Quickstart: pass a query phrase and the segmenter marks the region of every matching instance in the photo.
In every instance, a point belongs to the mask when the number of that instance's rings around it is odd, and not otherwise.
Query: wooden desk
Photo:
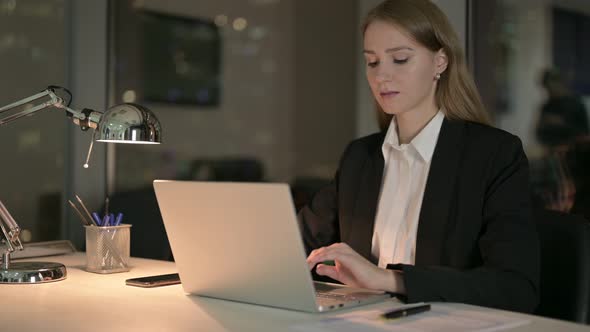
[[[171,262],[131,258],[132,268],[130,272],[105,275],[84,272],[85,256],[83,252],[70,255],[40,258],[34,260],[59,262],[67,265],[68,275],[66,280],[53,283],[33,285],[0,285],[2,304],[0,311],[0,330],[7,331],[196,331],[286,331],[290,326],[323,318],[344,312],[340,311],[328,314],[312,314],[186,295],[180,285],[176,285],[150,289],[126,286],[125,279],[136,277],[176,272],[175,264]],[[525,317],[532,322],[511,331],[590,331],[589,326],[509,312],[501,312],[507,316]],[[494,309],[456,304],[441,303],[434,306],[456,307],[487,311]],[[362,308],[387,308],[391,303],[380,303]]]

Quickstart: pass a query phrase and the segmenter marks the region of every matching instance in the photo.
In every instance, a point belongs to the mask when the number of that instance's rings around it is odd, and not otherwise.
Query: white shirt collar
[[[404,150],[406,145],[412,146],[418,153],[425,162],[430,162],[432,158],[444,118],[444,114],[440,109],[437,113],[429,122],[412,140],[409,144],[402,144],[400,147],[398,134],[396,128],[396,124],[395,115],[392,119],[385,138],[384,140],[383,147],[384,153],[387,146],[389,146],[398,150]]]

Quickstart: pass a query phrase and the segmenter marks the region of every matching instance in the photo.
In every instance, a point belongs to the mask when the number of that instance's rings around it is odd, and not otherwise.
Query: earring
[[[438,72],[435,76],[435,80],[440,80],[441,76],[440,72],[439,74]]]

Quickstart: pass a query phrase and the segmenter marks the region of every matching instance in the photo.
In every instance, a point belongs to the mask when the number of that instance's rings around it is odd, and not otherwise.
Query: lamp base
[[[67,273],[66,268],[63,264],[50,262],[11,262],[8,269],[0,268],[0,284],[32,284],[52,282],[58,281],[66,279]]]

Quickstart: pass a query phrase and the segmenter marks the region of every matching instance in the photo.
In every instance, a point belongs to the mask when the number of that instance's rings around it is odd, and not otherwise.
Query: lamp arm
[[[102,115],[102,113],[87,109],[80,111],[67,107],[62,98],[56,95],[52,88],[47,88],[46,90],[0,108],[0,114],[11,110],[15,108],[48,96],[49,100],[29,108],[17,112],[13,114],[0,119],[0,126],[10,123],[23,117],[32,115],[37,112],[49,107],[55,107],[65,110],[69,116],[73,118],[73,122],[78,125],[84,130],[91,128],[97,128],[99,122]]]
[[[0,202],[0,228],[1,228],[7,243],[7,252],[12,252],[16,249],[23,250],[22,244],[19,238],[20,230],[19,226],[8,211],[1,200]]]
[[[16,108],[43,98],[48,98],[48,100],[40,103],[32,107],[21,110],[3,118],[0,118],[0,126],[10,123],[24,117],[29,116],[46,108],[53,107],[65,110],[68,116],[72,118],[73,122],[81,127],[82,131],[91,128],[97,128],[101,117],[102,113],[87,109],[80,111],[69,108],[64,102],[64,100],[57,95],[51,87],[43,91],[0,108],[0,114],[10,111]],[[2,255],[2,267],[8,270],[9,259],[10,253],[16,250],[24,250],[19,237],[21,229],[2,202],[0,200],[0,228],[5,238],[7,247],[5,252]]]

